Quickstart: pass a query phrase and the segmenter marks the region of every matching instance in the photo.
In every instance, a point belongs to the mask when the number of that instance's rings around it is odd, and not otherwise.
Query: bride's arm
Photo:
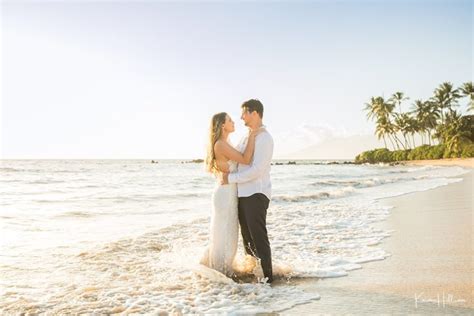
[[[221,154],[230,160],[247,165],[251,162],[253,155],[255,147],[255,142],[256,136],[262,131],[252,131],[249,136],[248,140],[247,145],[243,154],[234,148],[228,143],[224,141],[220,141],[216,142],[215,147],[215,152]]]

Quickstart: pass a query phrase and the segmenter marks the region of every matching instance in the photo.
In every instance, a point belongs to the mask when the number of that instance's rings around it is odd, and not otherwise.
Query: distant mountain
[[[379,140],[373,135],[353,135],[355,136],[341,137],[333,137],[325,139],[316,144],[295,152],[285,155],[281,158],[296,159],[354,159],[356,155],[364,151],[384,147],[383,140]]]

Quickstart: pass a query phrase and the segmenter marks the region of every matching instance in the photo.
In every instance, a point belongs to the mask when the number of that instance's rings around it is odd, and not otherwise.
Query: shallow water
[[[370,165],[329,165],[306,162],[295,165],[276,165],[272,167],[273,197],[267,219],[274,264],[281,280],[273,287],[263,284],[229,282],[205,270],[197,264],[207,244],[210,208],[210,197],[214,184],[213,179],[205,174],[202,164],[189,164],[178,161],[161,161],[155,165],[143,160],[2,160],[0,164],[0,224],[2,235],[0,243],[0,313],[34,312],[69,313],[91,312],[108,313],[127,311],[140,313],[155,312],[213,313],[242,311],[251,313],[278,311],[319,298],[317,294],[305,293],[303,289],[284,283],[285,279],[312,277],[344,277],[367,261],[382,260],[390,255],[377,245],[382,239],[390,236],[390,232],[377,229],[373,223],[385,220],[391,209],[378,203],[378,199],[436,187],[461,180],[453,177],[467,172],[459,167],[419,167]],[[259,269],[244,265],[243,250],[239,243],[237,267],[244,276],[254,272],[259,276]]]

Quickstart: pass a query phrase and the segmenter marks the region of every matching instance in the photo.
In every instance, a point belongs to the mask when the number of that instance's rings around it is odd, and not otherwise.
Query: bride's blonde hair
[[[209,135],[209,140],[208,144],[206,160],[205,159],[206,170],[211,173],[215,173],[218,171],[216,163],[216,159],[214,149],[215,144],[222,134],[224,124],[227,116],[227,112],[223,112],[215,114],[212,118],[210,126]]]

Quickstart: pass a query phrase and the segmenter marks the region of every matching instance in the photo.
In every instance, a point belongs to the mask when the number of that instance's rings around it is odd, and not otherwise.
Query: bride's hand
[[[228,184],[228,177],[229,173],[223,172],[219,172],[218,177],[219,181],[221,185],[224,185]]]
[[[255,137],[266,129],[262,128],[260,128],[256,130],[250,130],[249,133],[249,137]]]

